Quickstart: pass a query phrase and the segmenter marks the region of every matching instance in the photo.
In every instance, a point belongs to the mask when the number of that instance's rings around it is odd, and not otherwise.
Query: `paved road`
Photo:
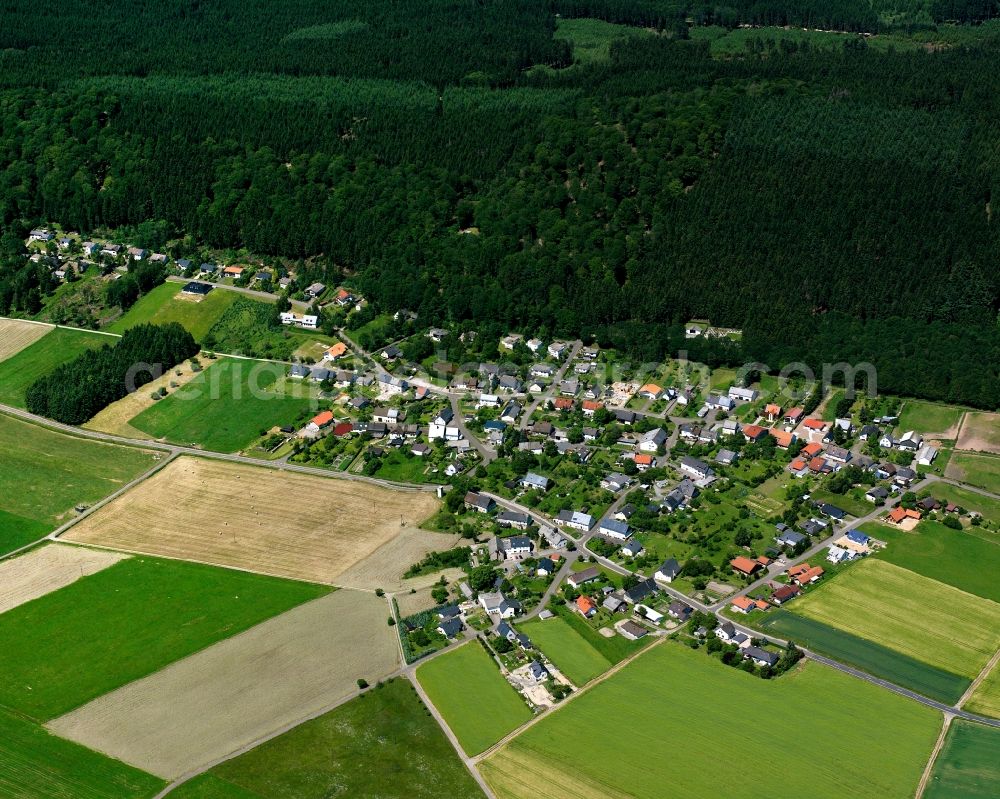
[[[558,388],[568,369],[573,362],[582,347],[582,342],[578,340],[573,342],[565,361],[554,374],[549,390],[534,399],[524,410],[519,425],[519,430],[525,430],[530,422],[530,418],[537,408],[546,401],[559,394]]]

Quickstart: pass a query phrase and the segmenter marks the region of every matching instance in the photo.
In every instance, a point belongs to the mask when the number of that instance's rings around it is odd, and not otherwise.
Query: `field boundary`
[[[922,799],[923,796],[932,774],[939,755],[944,745],[952,721],[954,716],[946,711],[943,715],[943,721],[941,730],[933,748],[929,756],[923,772],[914,795],[914,799]]]
[[[999,648],[976,678],[972,682],[969,687],[956,703],[955,708],[962,708],[966,701],[971,698],[982,682],[991,672],[1000,660],[1000,650]]]

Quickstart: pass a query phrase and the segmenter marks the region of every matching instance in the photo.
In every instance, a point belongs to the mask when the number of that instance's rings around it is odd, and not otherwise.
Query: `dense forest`
[[[586,335],[647,360],[684,348],[711,362],[872,361],[879,369],[880,389],[994,407],[1000,396],[1000,275],[993,203],[1000,177],[1000,33],[995,0],[732,0],[726,4],[680,0],[409,1],[361,7],[338,0],[109,2],[11,0],[0,33],[0,303],[13,312],[33,313],[52,280],[16,251],[28,228],[53,221],[81,231],[149,224],[166,240],[187,235],[207,245],[310,260],[311,275],[351,282],[382,311],[410,307],[430,323],[473,320],[549,335]],[[876,33],[876,38],[846,35],[832,48],[762,30],[738,53],[715,53],[703,32],[770,23]],[[585,18],[637,27],[608,30],[605,54],[584,59],[568,24]],[[685,341],[680,324],[693,316],[745,330],[741,344]]]
[[[30,412],[51,418],[66,424],[82,424],[105,407],[163,374],[172,367],[198,353],[199,348],[190,333],[176,322],[165,325],[140,325],[128,331],[113,344],[85,352],[73,360],[58,367],[50,374],[38,379],[26,390],[26,407]]]

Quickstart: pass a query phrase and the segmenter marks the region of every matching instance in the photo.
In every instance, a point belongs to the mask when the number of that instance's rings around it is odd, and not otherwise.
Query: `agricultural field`
[[[958,428],[965,410],[959,407],[935,403],[912,400],[905,400],[899,415],[897,430],[903,432],[914,430],[926,436],[934,438],[955,439],[958,433]]]
[[[137,301],[126,313],[107,328],[109,332],[122,333],[131,328],[143,323],[164,324],[177,321],[190,332],[198,342],[202,341],[211,328],[240,295],[236,292],[215,288],[202,298],[181,294],[183,283],[167,282],[156,287]]]
[[[993,664],[987,673],[983,676],[982,680],[962,706],[965,710],[1000,719],[1000,661]]]
[[[433,704],[444,718],[467,754],[473,755],[484,751],[531,718],[532,714],[525,701],[503,677],[498,666],[486,652],[478,641],[474,640],[454,650],[434,658],[417,669],[417,678]]]
[[[48,374],[57,367],[74,359],[85,351],[116,343],[116,337],[59,326],[5,360],[0,361],[0,403],[23,409],[25,393],[28,387],[39,378]]]
[[[176,390],[196,377],[198,373],[190,361],[178,365],[168,371],[159,378],[107,406],[81,426],[86,429],[137,439],[150,439],[150,435],[132,426],[129,421],[161,400],[153,399],[153,394],[162,388],[170,392]]]
[[[0,561],[0,614],[59,589],[83,577],[96,573],[113,565],[128,556],[120,553],[58,544],[49,544],[34,548],[18,556]]]
[[[0,318],[0,362],[7,360],[34,343],[53,330],[52,326],[17,320]]]
[[[815,663],[807,663],[775,680],[765,681],[725,666],[701,652],[668,643],[656,646],[611,677],[575,698],[519,735],[480,764],[483,775],[501,799],[597,799],[601,797],[655,799],[665,795],[665,785],[671,797],[698,799],[721,792],[734,799],[757,797],[785,792],[790,779],[807,779],[810,799],[851,797],[911,798],[940,727],[938,712]],[[734,708],[781,708],[796,707],[796,712],[782,714],[780,768],[762,766],[775,758],[775,742],[770,736],[753,734],[734,714]],[[843,768],[843,742],[863,739],[864,745],[852,748],[852,768]],[[719,759],[723,757],[727,774],[752,775],[752,779],[730,778],[720,790]],[[641,741],[641,750],[622,751],[622,741]]]
[[[163,781],[103,755],[52,735],[31,722],[0,709],[0,794],[6,799],[137,799],[148,799],[164,786]]]
[[[886,541],[888,545],[877,557],[901,567],[992,601],[1000,603],[1000,580],[996,579],[1000,571],[1000,537],[991,539],[952,529],[939,522],[923,520],[909,533],[896,527],[877,523],[869,523],[862,526],[864,533]]]
[[[1000,414],[984,412],[970,412],[965,415],[956,444],[956,449],[989,453],[1000,454]]]
[[[483,795],[408,681],[399,677],[228,762],[170,793],[177,799],[238,799],[242,797],[294,797],[298,799],[324,799],[335,796],[392,799],[474,799]],[[358,768],[359,763],[376,763],[376,768]]]
[[[288,367],[276,363],[220,358],[180,389],[157,402],[130,420],[129,424],[155,438],[221,452],[236,452],[246,447],[260,436],[261,432],[276,426],[293,425],[305,421],[317,409],[308,386],[292,384],[284,379]]]
[[[422,589],[433,585],[443,575],[449,580],[456,579],[464,573],[459,569],[449,569],[404,579],[402,575],[409,566],[420,561],[430,552],[446,551],[462,544],[461,536],[455,534],[437,533],[414,528],[389,540],[370,555],[357,562],[337,576],[336,584],[343,587],[370,590],[380,588],[392,593],[407,592],[411,589]]]
[[[0,615],[0,704],[38,720],[48,720],[103,694],[324,593],[327,588],[194,564],[132,557]]]
[[[117,490],[156,464],[163,454],[98,442],[59,433],[0,413],[0,554],[11,551],[38,539],[72,517],[76,504],[90,505]]]
[[[948,477],[982,488],[992,493],[1000,493],[1000,457],[956,450],[952,453],[947,472]]]
[[[436,536],[425,537],[417,525],[434,514],[440,505],[433,492],[400,491],[357,481],[322,477],[184,456],[74,526],[67,532],[66,539],[121,550],[201,562],[328,584],[337,584],[337,578],[397,538],[419,537],[428,547],[419,557],[412,559],[421,547],[388,548],[384,563],[361,566],[379,574],[397,567],[399,575],[442,541]],[[395,551],[400,560],[392,565],[387,556]],[[366,575],[354,572],[355,584]]]
[[[992,728],[958,719],[951,724],[943,747],[936,760],[933,772],[923,795],[923,799],[992,799],[1000,794],[1000,756],[1000,729]]]
[[[529,637],[533,642],[574,685],[581,686],[608,670],[613,664],[562,617],[557,616],[543,621],[533,621],[518,625],[518,629]]]
[[[964,488],[949,483],[939,482],[933,485],[930,492],[933,496],[941,501],[950,501],[967,510],[979,512],[985,521],[1000,525],[1000,500],[994,499],[979,492]],[[971,530],[974,533],[986,531]]]
[[[952,704],[958,701],[971,684],[971,680],[942,669],[935,668],[919,660],[831,626],[793,613],[784,609],[776,609],[769,612],[759,623],[765,632],[787,640],[791,640],[810,649],[927,696]]]
[[[206,765],[286,725],[291,725],[348,697],[357,689],[356,680],[363,678],[374,684],[399,667],[399,652],[394,630],[385,624],[390,611],[387,602],[371,593],[342,590],[296,607],[95,700],[48,724],[49,729],[64,737],[103,752],[162,777],[173,778]]]
[[[903,653],[937,668],[971,679],[976,677],[1000,645],[1000,605],[879,559],[869,558],[857,564],[795,601],[791,607],[792,612],[837,628]]]

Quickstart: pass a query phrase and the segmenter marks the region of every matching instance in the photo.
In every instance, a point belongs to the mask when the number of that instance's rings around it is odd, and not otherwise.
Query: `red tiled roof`
[[[344,422],[336,425],[333,429],[333,435],[338,436],[344,436],[353,431],[353,424],[348,422]]]
[[[560,397],[554,400],[554,407],[561,410],[566,409],[572,409],[574,405],[574,401],[569,398]]]
[[[334,416],[331,411],[325,411],[318,414],[312,419],[312,423],[319,427],[323,427],[329,424],[333,421]]]
[[[789,464],[789,468],[794,471],[799,471],[807,467],[806,461],[800,458],[796,458]]]
[[[596,606],[590,598],[584,595],[580,595],[576,600],[576,604],[580,611],[587,615],[589,613],[596,608]]]
[[[730,561],[732,568],[744,574],[751,574],[760,568],[760,564],[754,560],[743,556],[738,556]]]
[[[738,609],[743,610],[748,610],[754,608],[756,604],[755,601],[745,596],[738,596],[732,599],[731,604]]]
[[[808,457],[814,457],[820,453],[823,449],[822,445],[814,442],[803,446],[802,453]]]
[[[819,419],[807,419],[802,423],[806,428],[814,430],[825,430],[829,423]]]

